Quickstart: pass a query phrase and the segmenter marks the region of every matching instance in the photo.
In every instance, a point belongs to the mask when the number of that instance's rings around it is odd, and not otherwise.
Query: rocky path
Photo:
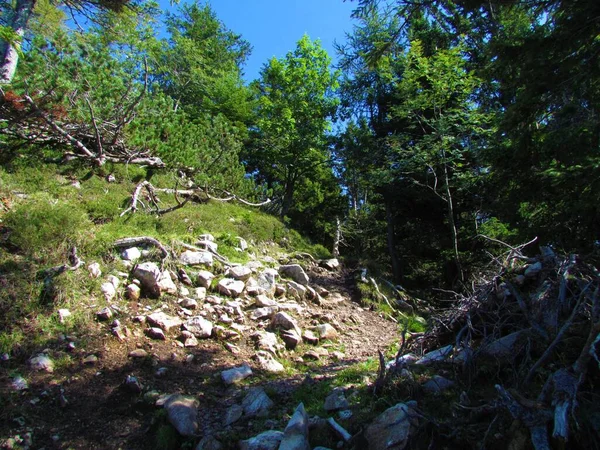
[[[181,394],[194,399],[198,415],[198,429],[182,441],[194,447],[201,437],[209,435],[219,440],[223,448],[239,448],[238,442],[267,429],[283,430],[297,403],[296,390],[310,379],[313,384],[323,382],[345,368],[377,356],[377,350],[386,350],[397,338],[397,325],[376,312],[362,308],[351,299],[351,285],[343,272],[309,265],[310,287],[317,295],[310,299],[311,293],[297,295],[294,283],[278,295],[255,297],[260,290],[247,289],[240,294],[208,296],[196,305],[181,302],[188,290],[183,286],[176,286],[175,296],[151,302],[141,299],[110,308],[109,317],[97,316],[97,320],[91,321],[87,335],[58,337],[55,347],[45,350],[54,362],[53,372],[28,370],[26,377],[29,388],[16,394],[14,386],[6,401],[1,428],[5,449],[16,443],[29,448],[119,449],[178,448],[183,439],[167,424],[165,408],[155,406],[165,394]],[[273,403],[267,414],[241,413],[243,417],[233,420],[246,396],[257,387],[261,387]],[[188,325],[191,317],[198,317],[192,306],[209,312],[203,316],[215,322],[205,339]],[[251,367],[252,375],[237,384],[226,385],[221,372],[244,365]],[[296,325],[281,327],[274,323],[275,310],[294,320]],[[304,338],[297,346],[281,337],[292,333],[295,326]],[[2,371],[2,386],[11,386],[15,380],[14,372]],[[176,321],[172,325],[152,321],[158,312]],[[257,313],[262,303],[276,305],[262,316]],[[61,357],[66,351],[72,364],[61,365]],[[192,333],[180,332],[181,322]]]

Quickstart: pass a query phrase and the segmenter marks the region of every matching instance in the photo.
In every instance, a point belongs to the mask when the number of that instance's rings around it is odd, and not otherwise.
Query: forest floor
[[[311,273],[311,285],[327,289],[330,293],[319,305],[306,303],[298,321],[303,328],[324,318],[338,326],[339,338],[323,345],[331,354],[316,361],[300,358],[311,346],[302,343],[295,351],[285,351],[281,360],[286,368],[285,372],[275,375],[262,372],[252,358],[255,353],[254,344],[247,335],[235,343],[240,353],[234,354],[226,348],[226,342],[213,339],[202,340],[197,348],[183,348],[173,339],[158,341],[144,335],[142,325],[131,321],[132,317],[142,312],[138,302],[130,304],[130,314],[118,318],[131,332],[122,342],[111,333],[107,323],[90,322],[87,335],[58,336],[54,345],[45,352],[55,356],[65,351],[68,342],[76,342],[75,348],[69,351],[69,364],[58,364],[53,373],[27,371],[24,361],[13,359],[1,362],[0,385],[7,386],[15,373],[24,374],[30,387],[17,395],[6,393],[0,417],[0,434],[5,447],[59,449],[139,449],[192,447],[198,439],[182,440],[165,425],[165,411],[153,405],[155,398],[150,393],[170,394],[179,393],[196,397],[199,402],[199,436],[214,435],[227,448],[238,448],[238,441],[255,435],[268,429],[283,429],[298,402],[303,400],[309,412],[318,412],[335,379],[341,372],[346,371],[345,381],[355,382],[356,389],[362,389],[376,378],[378,349],[388,354],[398,339],[397,325],[378,312],[363,308],[354,301],[353,280],[349,274],[338,272]],[[262,386],[275,404],[269,419],[242,420],[227,427],[223,425],[226,409],[242,399],[247,388]],[[221,371],[248,363],[255,374],[239,385],[226,387],[220,379]],[[134,393],[123,383],[130,374],[142,384],[142,392]],[[132,358],[128,356],[134,349],[145,349],[149,356],[142,358]],[[84,364],[84,359],[92,354],[98,357],[97,361]],[[351,429],[360,426],[351,420],[343,425]],[[162,376],[156,376],[159,368],[167,372]]]

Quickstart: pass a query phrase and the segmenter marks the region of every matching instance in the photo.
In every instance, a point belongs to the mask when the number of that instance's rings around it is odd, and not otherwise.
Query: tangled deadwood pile
[[[443,401],[452,403],[451,417],[441,417],[424,406],[422,412],[430,429],[428,435],[437,435],[440,440],[474,448],[528,448],[532,445],[536,450],[555,448],[600,448],[600,407],[598,390],[600,358],[600,315],[600,275],[597,269],[574,255],[562,258],[547,247],[535,258],[526,258],[518,248],[512,248],[503,262],[496,259],[500,266],[495,275],[475,286],[472,295],[453,298],[449,308],[437,313],[428,332],[406,343],[392,363],[380,371],[379,384],[383,381],[389,386],[393,379],[399,387],[407,376],[414,380],[424,362],[439,373],[453,375],[456,397],[446,396]],[[405,356],[408,350],[425,354],[419,362]]]

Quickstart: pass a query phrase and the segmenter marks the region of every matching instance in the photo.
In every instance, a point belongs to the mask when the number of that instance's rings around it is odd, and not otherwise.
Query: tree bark
[[[402,269],[396,250],[395,245],[396,243],[394,225],[394,217],[393,217],[391,201],[388,196],[390,194],[385,194],[384,199],[386,211],[387,233],[387,238],[388,250],[391,260],[393,277],[395,282],[401,282],[403,275]]]
[[[455,261],[460,278],[461,281],[464,281],[464,275],[462,269],[458,248],[458,238],[455,219],[454,216],[454,209],[453,200],[449,184],[449,178],[448,167],[445,160],[443,164],[444,172],[444,181],[446,193],[446,199],[448,210],[448,217],[449,225],[451,232]],[[445,158],[445,151],[443,157]]]
[[[16,8],[12,16],[11,26],[17,37],[18,41],[12,43],[6,42],[0,48],[2,59],[0,63],[0,84],[7,84],[11,83],[17,68],[19,56],[19,52],[21,45],[21,40],[23,39],[28,21],[31,16],[37,0],[17,0]]]

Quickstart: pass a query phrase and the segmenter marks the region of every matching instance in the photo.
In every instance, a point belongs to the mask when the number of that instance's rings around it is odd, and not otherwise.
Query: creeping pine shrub
[[[46,255],[63,247],[65,243],[69,245],[80,245],[85,235],[93,226],[85,212],[76,204],[60,200],[53,199],[43,192],[32,196],[27,201],[23,201],[5,215],[4,223],[11,231],[10,240],[24,252],[31,255],[38,256]]]

